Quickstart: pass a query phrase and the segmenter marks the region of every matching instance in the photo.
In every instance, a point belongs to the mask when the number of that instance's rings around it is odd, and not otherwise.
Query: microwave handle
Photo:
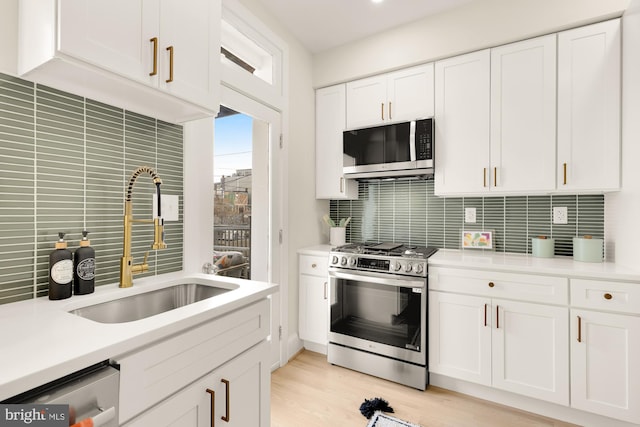
[[[409,136],[410,154],[410,160],[412,161],[416,161],[416,122],[415,120],[410,122],[410,132]]]

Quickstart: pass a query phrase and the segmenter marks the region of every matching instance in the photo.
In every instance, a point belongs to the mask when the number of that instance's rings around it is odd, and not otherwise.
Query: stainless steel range
[[[329,258],[330,304],[330,326],[328,352],[328,362],[424,390],[428,384],[427,351],[427,258],[438,250],[432,247],[419,247],[387,242],[368,242],[359,244],[348,244],[332,249]]]

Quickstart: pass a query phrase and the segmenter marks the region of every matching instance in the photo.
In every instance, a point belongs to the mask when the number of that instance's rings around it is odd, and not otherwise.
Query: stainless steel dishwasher
[[[69,425],[91,425],[95,427],[118,427],[119,375],[119,370],[104,361],[31,390],[3,401],[2,404],[58,404],[69,405],[69,411],[68,415]]]

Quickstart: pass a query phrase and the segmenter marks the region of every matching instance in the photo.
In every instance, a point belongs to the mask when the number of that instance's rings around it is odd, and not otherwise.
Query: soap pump
[[[65,232],[58,232],[59,239],[55,244],[55,250],[49,255],[49,300],[56,300],[65,299],[71,297],[72,293],[73,267],[72,254],[67,248],[67,242],[64,241]]]
[[[95,250],[90,246],[90,241],[87,236],[89,232],[84,229],[82,239],[80,242],[80,247],[76,250],[74,255],[73,278],[73,292],[77,295],[89,294],[94,292],[95,284]]]

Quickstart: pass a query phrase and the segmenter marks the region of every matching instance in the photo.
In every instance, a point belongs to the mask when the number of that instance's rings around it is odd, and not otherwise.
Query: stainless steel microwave
[[[434,124],[431,118],[390,124],[374,127],[343,131],[343,173],[345,178],[369,179],[411,176],[433,177],[434,167]]]

